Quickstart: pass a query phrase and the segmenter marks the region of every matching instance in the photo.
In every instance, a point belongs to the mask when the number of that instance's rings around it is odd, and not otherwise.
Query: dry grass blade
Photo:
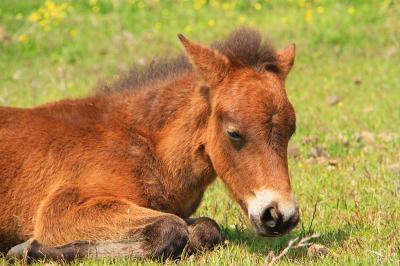
[[[279,260],[288,253],[288,252],[296,242],[298,239],[298,237],[294,238],[295,239],[290,240],[286,248],[277,256],[271,256],[274,254],[270,253],[269,256],[270,257],[272,257],[270,262],[266,262],[265,266],[270,266],[274,264],[275,262]]]
[[[274,265],[277,261],[281,259],[292,249],[297,249],[303,247],[307,247],[313,244],[309,242],[313,239],[321,237],[320,236],[320,235],[316,233],[314,234],[303,238],[299,240],[299,236],[289,241],[287,247],[280,252],[276,257],[273,252],[270,252],[267,257],[266,260],[265,266],[270,266]]]
[[[319,234],[315,233],[313,235],[306,237],[302,238],[295,247],[296,248],[304,247],[314,244],[309,242],[312,241],[310,240],[317,238],[321,237],[320,236]]]

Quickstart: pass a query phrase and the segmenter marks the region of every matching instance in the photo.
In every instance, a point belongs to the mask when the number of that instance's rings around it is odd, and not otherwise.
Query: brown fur
[[[287,143],[295,127],[294,112],[284,92],[284,80],[294,60],[293,48],[277,53],[253,31],[243,28],[211,49],[180,37],[191,63],[185,57],[169,63],[153,64],[143,72],[132,72],[124,79],[95,96],[76,100],[66,100],[29,109],[0,108],[0,251],[33,237],[43,245],[56,246],[79,240],[88,240],[98,243],[129,240],[137,249],[133,254],[139,256],[179,255],[186,243],[193,243],[193,250],[200,250],[208,228],[203,224],[202,229],[192,230],[182,218],[187,218],[196,210],[207,187],[219,175],[227,185],[233,196],[246,211],[244,199],[254,189],[267,185],[286,195],[290,193],[286,156]],[[232,145],[223,128],[232,123],[246,134],[245,142]],[[203,247],[213,246],[219,238],[219,228],[216,232]]]

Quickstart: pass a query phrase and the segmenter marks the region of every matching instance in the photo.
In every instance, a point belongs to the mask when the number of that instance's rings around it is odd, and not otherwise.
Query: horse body
[[[74,187],[85,193],[85,198],[108,195],[132,201],[140,206],[168,212],[187,218],[196,210],[205,188],[215,177],[208,163],[201,165],[196,158],[192,158],[193,136],[178,134],[175,123],[170,127],[168,123],[147,119],[153,116],[152,111],[140,104],[151,105],[155,103],[141,100],[144,95],[123,95],[99,96],[87,99],[61,101],[55,104],[29,109],[20,109],[6,108],[0,112],[1,127],[0,132],[1,146],[0,167],[2,171],[2,198],[5,204],[0,205],[0,224],[6,228],[11,228],[18,225],[10,234],[13,238],[18,235],[20,240],[32,236],[35,223],[32,218],[36,216],[41,202],[55,191]],[[162,134],[173,135],[178,141],[167,145],[168,139]],[[177,127],[183,130],[190,130],[185,118],[185,124]],[[64,242],[51,241],[45,244],[60,244]],[[182,144],[190,148],[186,151],[181,149]],[[143,94],[152,93],[151,89],[142,91]],[[159,92],[169,87],[157,88]],[[198,117],[193,117],[192,121],[196,123]],[[132,105],[137,112],[131,112]],[[186,111],[180,110],[182,114],[187,115]],[[165,163],[174,164],[167,167]],[[191,99],[181,99],[187,102]]]
[[[285,146],[292,131],[294,113],[281,86],[293,62],[294,54],[284,53],[277,60],[279,71],[270,73],[259,72],[236,63],[214,50],[190,42],[181,36],[181,40],[194,67],[143,85],[141,89],[99,94],[85,99],[67,100],[30,109],[0,108],[0,197],[0,247],[3,251],[20,242],[29,240],[13,248],[9,254],[17,256],[24,254],[33,257],[72,258],[76,256],[116,256],[131,255],[145,257],[179,256],[186,245],[188,252],[210,248],[221,240],[218,225],[209,218],[189,219],[200,203],[204,192],[218,174],[227,185],[232,195],[249,215],[252,225],[262,234],[278,235],[291,229],[298,222],[298,215],[293,204],[288,178]],[[246,120],[256,129],[255,112],[265,114],[265,100],[269,97],[278,107],[280,116],[273,115],[274,123],[280,124],[280,136],[269,149],[261,140],[257,149],[249,149],[250,145],[231,136],[231,128],[240,126]],[[254,154],[262,154],[261,166],[248,168],[242,165],[248,156],[248,167]],[[261,88],[240,96],[235,91],[241,86]],[[248,109],[232,118],[232,113],[225,117],[226,109]],[[242,176],[249,174],[260,178],[244,179],[242,184],[238,183],[238,173]],[[227,126],[230,141],[218,131],[221,126]],[[242,153],[241,162],[236,159],[236,155],[229,155],[233,151]],[[249,96],[253,101],[239,101],[234,98]],[[263,87],[267,85],[277,90],[267,93]],[[246,142],[251,142],[253,137],[249,129]],[[260,112],[251,106],[259,101]]]

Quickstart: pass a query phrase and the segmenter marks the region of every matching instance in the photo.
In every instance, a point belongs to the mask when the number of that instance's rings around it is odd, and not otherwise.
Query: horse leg
[[[220,228],[217,223],[213,220],[207,217],[199,217],[201,218],[194,219],[190,218],[185,220],[187,222],[189,231],[189,242],[187,247],[187,251],[189,254],[194,253],[198,251],[204,251],[213,249],[217,245],[221,243],[222,239]]]
[[[10,252],[10,256],[38,258],[48,257],[54,259],[70,260],[76,257],[90,257],[94,258],[108,256],[112,257],[125,256],[161,258],[168,257],[176,257],[180,256],[189,239],[188,227],[184,220],[177,216],[141,207],[127,200],[114,197],[88,197],[81,189],[72,187],[58,190],[47,198],[40,206],[36,218],[33,238],[37,241],[31,241],[13,248]],[[75,240],[89,240],[80,242]]]
[[[56,246],[49,246],[41,244],[36,240],[31,239],[14,247],[8,252],[7,256],[12,257],[35,259],[42,259],[47,258],[60,261],[70,261],[77,258],[88,257],[96,258],[100,257],[109,256],[117,257],[124,256],[130,256],[141,253],[139,244],[130,240],[110,241],[98,242],[100,241],[76,241],[64,245]],[[222,238],[218,224],[212,219],[205,217],[194,219],[190,218],[185,220],[188,226],[189,234],[189,240],[186,247],[186,253],[191,254],[201,251],[205,251],[213,249],[216,245],[220,244]]]

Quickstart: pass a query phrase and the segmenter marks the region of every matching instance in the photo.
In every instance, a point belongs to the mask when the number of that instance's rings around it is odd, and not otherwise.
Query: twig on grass
[[[303,238],[299,240],[299,236],[289,241],[287,247],[280,252],[276,257],[273,252],[272,250],[267,256],[265,266],[270,266],[274,265],[277,261],[284,257],[291,249],[299,249],[297,248],[312,246],[310,245],[314,244],[309,242],[313,239],[321,237],[320,236],[320,235],[316,233],[312,235],[307,237],[303,237]]]

